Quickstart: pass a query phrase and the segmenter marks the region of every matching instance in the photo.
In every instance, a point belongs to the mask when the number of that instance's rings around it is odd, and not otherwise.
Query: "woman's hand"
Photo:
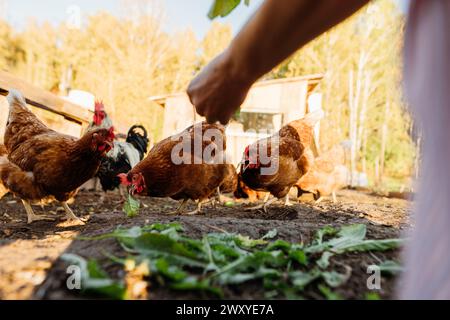
[[[237,70],[228,52],[229,51],[225,51],[209,63],[191,82],[187,90],[187,93],[198,114],[206,117],[207,122],[212,123],[219,121],[223,124],[227,123],[235,112],[243,102],[253,81],[246,77],[244,70]]]

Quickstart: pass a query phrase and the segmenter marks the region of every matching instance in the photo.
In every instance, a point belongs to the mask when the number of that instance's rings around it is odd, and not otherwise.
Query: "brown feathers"
[[[9,152],[8,157],[3,159],[0,165],[0,176],[5,187],[22,199],[36,201],[46,198],[53,197],[60,201],[65,201],[70,198],[83,183],[94,176],[98,169],[101,157],[110,150],[112,143],[111,133],[105,129],[100,129],[89,132],[79,139],[58,133],[46,127],[27,107],[21,93],[13,92],[7,97],[10,104],[10,111],[4,139],[6,148]]]
[[[213,125],[202,122],[194,125],[171,137],[166,138],[155,145],[144,159],[131,170],[128,176],[143,174],[145,182],[145,190],[141,194],[156,197],[170,197],[177,200],[183,199],[202,200],[209,198],[221,185],[224,189],[234,189],[237,182],[234,167],[228,164],[222,163],[226,144],[226,138],[224,134],[224,127],[220,125]],[[208,155],[213,155],[213,161],[209,161]],[[213,134],[216,138],[210,138],[209,134]]]
[[[341,145],[337,145],[314,160],[314,163],[310,170],[300,179],[297,185],[301,190],[318,194],[322,196],[326,196],[331,194],[343,187],[347,185],[348,170],[345,166],[345,150]]]
[[[290,189],[310,168],[314,159],[310,148],[313,141],[313,128],[315,123],[321,118],[321,114],[316,113],[312,113],[301,119],[293,121],[284,126],[279,130],[278,134],[271,137],[259,140],[246,149],[244,156],[244,162],[241,166],[241,170],[240,177],[245,185],[254,190],[259,191],[268,191],[277,198],[281,198],[287,195]],[[252,164],[252,154],[248,150],[257,150],[256,164]],[[271,158],[269,162],[263,162],[266,156]],[[273,170],[266,171],[267,168],[273,168]]]
[[[0,167],[2,164],[2,162],[5,162],[7,154],[7,150],[5,146],[0,144]],[[9,192],[3,184],[1,178],[0,180],[0,199],[7,193]],[[0,169],[0,173],[1,175],[1,171]]]

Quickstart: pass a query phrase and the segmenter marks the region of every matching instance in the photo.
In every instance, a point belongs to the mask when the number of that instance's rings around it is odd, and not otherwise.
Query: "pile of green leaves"
[[[126,258],[111,257],[115,262],[125,264],[131,261],[136,265],[147,264],[150,271],[150,280],[153,276],[161,284],[175,290],[194,290],[208,293],[219,298],[224,297],[224,288],[249,282],[253,282],[261,285],[267,298],[299,298],[307,285],[317,285],[317,289],[327,298],[332,299],[340,298],[331,290],[347,282],[351,274],[351,268],[345,265],[337,270],[330,269],[330,260],[335,256],[346,252],[383,251],[398,248],[402,243],[402,239],[366,240],[366,226],[362,224],[354,224],[337,229],[328,227],[318,230],[311,244],[293,243],[278,239],[276,229],[272,230],[260,239],[253,239],[239,234],[223,233],[211,233],[204,235],[202,239],[196,239],[185,236],[181,224],[161,224],[157,223],[143,227],[119,228],[113,232],[88,239],[92,241],[115,237],[126,253]],[[93,270],[87,270],[83,279],[83,287],[102,294],[113,293],[109,297],[115,298],[123,296],[117,292],[126,288],[120,281],[111,281],[95,262],[82,263],[87,266],[92,265]],[[387,262],[385,271],[395,271],[398,266]],[[104,281],[106,288],[102,288],[98,280]],[[77,261],[72,257],[71,262]]]

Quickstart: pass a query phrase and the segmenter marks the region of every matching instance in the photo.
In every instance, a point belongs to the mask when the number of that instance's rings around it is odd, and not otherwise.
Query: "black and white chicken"
[[[127,136],[126,141],[114,141],[114,147],[101,162],[99,170],[96,176],[99,178],[103,191],[108,191],[117,189],[120,185],[120,180],[117,176],[121,173],[127,173],[138,163],[143,159],[147,151],[149,142],[147,131],[142,125],[134,125],[129,130]]]
[[[96,176],[100,182],[102,189],[105,193],[119,188],[120,184],[120,179],[116,176],[122,173],[126,173],[132,169],[136,164],[142,160],[148,149],[149,142],[147,130],[141,125],[133,125],[128,132],[125,141],[114,140],[113,145],[113,149],[103,158]],[[87,130],[99,128],[112,128],[113,124],[105,109],[104,103],[98,100],[95,104],[93,121],[89,125]],[[94,182],[94,189],[96,189],[97,182]],[[100,201],[105,200],[103,195]],[[115,136],[120,136],[120,133]]]

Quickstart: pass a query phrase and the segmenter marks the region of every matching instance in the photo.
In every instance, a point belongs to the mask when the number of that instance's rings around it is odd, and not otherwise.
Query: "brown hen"
[[[221,186],[225,189],[233,189],[233,171],[229,164],[223,163],[226,145],[225,128],[221,125],[202,122],[189,127],[180,133],[159,142],[151,149],[146,158],[136,165],[128,174],[120,175],[123,184],[127,185],[132,194],[146,195],[152,197],[169,197],[176,200],[182,200],[181,206],[173,213],[181,213],[189,199],[198,201],[197,209],[186,214],[195,214],[201,212],[202,203],[209,199]],[[204,155],[212,155],[214,159],[209,159]]]
[[[259,140],[245,149],[241,167],[240,177],[246,186],[257,191],[266,191],[271,193],[275,198],[267,201],[263,204],[257,207],[249,208],[249,210],[259,209],[263,208],[265,212],[268,205],[278,199],[286,197],[286,204],[288,204],[288,194],[290,190],[297,182],[309,169],[314,159],[311,148],[313,140],[313,130],[314,126],[323,116],[322,110],[308,114],[304,118],[293,121],[282,127],[276,135],[263,139]]]
[[[89,132],[79,139],[53,131],[46,126],[29,110],[21,93],[15,90],[11,90],[7,97],[9,104],[9,116],[5,132],[4,141],[9,156],[0,156],[0,179],[7,189],[22,200],[28,216],[28,223],[38,220],[54,220],[47,217],[37,215],[32,211],[31,203],[56,200],[61,203],[69,220],[79,220],[67,205],[67,200],[74,196],[81,185],[96,174],[102,157],[111,149],[114,136],[112,131],[105,129],[98,129]]]
[[[302,177],[301,177],[296,185],[299,190],[299,195],[304,192],[309,192],[313,193],[317,203],[323,200],[323,196],[332,195],[333,202],[336,202],[336,191],[344,187],[348,184],[348,170],[345,165],[345,148],[341,145],[336,145],[331,149],[315,159],[312,168]]]

